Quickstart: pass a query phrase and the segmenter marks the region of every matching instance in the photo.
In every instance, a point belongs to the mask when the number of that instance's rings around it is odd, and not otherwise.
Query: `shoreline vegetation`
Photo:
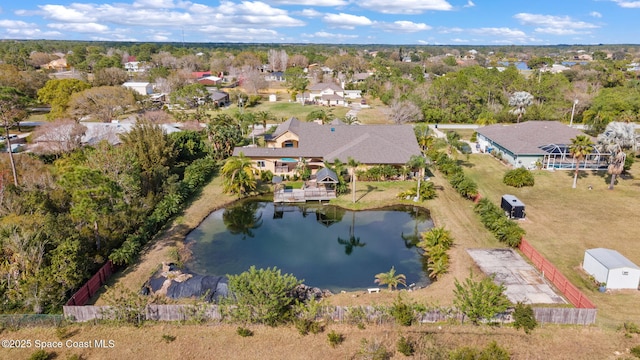
[[[186,261],[191,253],[184,241],[189,232],[196,228],[213,212],[244,198],[222,193],[222,177],[218,175],[205,186],[199,196],[159,234],[142,251],[136,263],[116,273],[107,284],[108,287],[121,286],[137,292],[140,288],[161,266],[162,262]],[[438,197],[424,202],[416,203],[410,200],[397,199],[397,194],[417,184],[413,181],[360,182],[356,192],[357,203],[353,203],[351,194],[347,193],[329,202],[329,204],[356,211],[368,210],[397,205],[408,205],[420,207],[428,211],[435,226],[452,226],[445,220],[451,216],[465,218],[463,226],[453,226],[452,234],[455,239],[472,239],[477,235],[484,242],[475,244],[475,248],[493,238],[476,219],[468,200],[463,199],[451,188],[444,176],[438,176],[430,178],[438,188]],[[405,292],[409,301],[426,301],[445,305],[449,305],[453,300],[453,278],[462,278],[467,277],[471,268],[476,273],[481,274],[471,259],[463,254],[465,248],[472,244],[464,244],[464,246],[456,246],[450,250],[452,261],[449,273],[445,274],[426,288]],[[395,299],[398,292],[383,291],[374,295],[362,290],[336,294],[324,300],[329,305],[374,305],[391,304]],[[104,305],[103,296],[105,292],[104,288],[95,295],[90,304]],[[264,191],[260,196],[268,197],[269,191]],[[454,211],[454,207],[461,207],[464,211]],[[457,202],[461,206],[452,206],[451,201]],[[493,246],[499,246],[496,240]],[[375,274],[371,273],[372,282]]]

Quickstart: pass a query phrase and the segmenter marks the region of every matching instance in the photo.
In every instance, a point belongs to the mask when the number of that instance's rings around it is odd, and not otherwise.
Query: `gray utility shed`
[[[606,289],[637,289],[640,281],[640,268],[635,264],[617,251],[603,248],[596,248],[586,250],[584,255],[583,266],[584,271],[594,277],[597,282],[606,283]]]

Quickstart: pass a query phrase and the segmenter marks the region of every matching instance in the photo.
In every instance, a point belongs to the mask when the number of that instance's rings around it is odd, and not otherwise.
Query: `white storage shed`
[[[640,268],[635,264],[617,251],[603,248],[594,248],[585,251],[583,263],[583,269],[600,283],[606,283],[606,289],[638,289],[640,278]]]

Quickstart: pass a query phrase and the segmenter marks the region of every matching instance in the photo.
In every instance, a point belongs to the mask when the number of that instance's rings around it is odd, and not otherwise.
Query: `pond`
[[[349,291],[379,286],[374,283],[375,275],[382,272],[387,272],[394,266],[398,274],[404,274],[408,284],[427,285],[429,281],[426,271],[426,262],[421,250],[414,245],[419,241],[419,234],[434,226],[427,210],[418,207],[404,206],[364,211],[349,211],[335,206],[316,204],[281,205],[263,201],[245,200],[211,213],[200,226],[190,233],[185,240],[192,251],[192,257],[185,265],[189,270],[199,274],[216,275],[239,274],[254,265],[258,268],[277,267],[284,273],[291,273],[307,285],[337,292],[343,290]]]

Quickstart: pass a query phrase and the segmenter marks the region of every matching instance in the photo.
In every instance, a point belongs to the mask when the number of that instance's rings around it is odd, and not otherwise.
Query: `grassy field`
[[[223,359],[227,360],[264,359],[303,359],[307,360],[346,359],[375,359],[364,351],[363,340],[381,345],[396,359],[406,358],[396,351],[396,343],[400,336],[408,337],[416,343],[416,359],[439,359],[450,350],[463,346],[481,348],[494,341],[509,351],[513,359],[541,360],[558,359],[631,359],[628,349],[638,344],[638,337],[626,338],[623,334],[592,327],[569,327],[547,326],[537,329],[531,335],[509,328],[476,327],[471,325],[429,324],[414,326],[409,328],[391,325],[376,326],[368,325],[363,330],[351,325],[328,324],[324,332],[316,335],[301,336],[293,327],[277,327],[249,326],[255,336],[243,338],[236,334],[236,325],[182,325],[175,323],[154,323],[142,327],[99,325],[72,325],[65,330],[69,337],[61,338],[55,328],[32,328],[15,331],[4,330],[2,339],[23,339],[49,341],[62,341],[63,349],[49,349],[50,359],[68,359],[73,355],[92,360],[123,359]],[[114,348],[89,348],[85,349],[66,347],[66,341],[92,342],[97,339],[113,340]],[[35,351],[33,347],[29,349],[0,349],[0,359],[27,359]],[[344,342],[334,348],[329,345],[326,334],[332,330],[344,335]]]
[[[393,353],[397,339],[401,334],[421,341],[421,355],[415,358],[430,358],[434,347],[449,349],[461,346],[481,347],[494,340],[511,351],[513,359],[620,359],[629,357],[629,348],[640,344],[637,334],[627,337],[618,329],[624,321],[640,322],[640,310],[637,306],[640,295],[635,291],[599,293],[579,269],[585,249],[600,246],[616,249],[635,262],[640,262],[640,246],[635,243],[633,215],[640,210],[640,204],[634,201],[640,191],[637,165],[629,178],[622,178],[614,191],[607,190],[608,179],[600,174],[584,173],[579,180],[577,189],[571,189],[572,172],[535,171],[536,184],[533,188],[515,189],[502,185],[502,177],[507,168],[492,157],[485,155],[472,155],[468,158],[462,158],[466,172],[477,182],[481,193],[497,204],[504,193],[518,196],[527,205],[527,219],[520,224],[527,232],[527,239],[595,302],[599,309],[596,327],[546,325],[529,335],[508,327],[497,328],[447,324],[423,325],[406,328],[391,325],[369,326],[363,331],[349,325],[329,324],[327,330],[335,330],[345,335],[345,343],[335,348],[328,346],[326,333],[301,337],[293,327],[268,328],[251,327],[257,334],[252,338],[243,338],[235,334],[235,325],[179,325],[170,323],[148,324],[142,328],[80,325],[70,326],[73,340],[115,339],[116,349],[64,349],[57,352],[61,359],[75,352],[91,359],[112,358],[115,354],[129,358],[148,357],[158,358],[297,359],[351,358],[362,350],[361,339],[377,340]],[[456,243],[450,251],[452,261],[450,271],[429,287],[411,292],[402,291],[408,300],[430,305],[450,306],[453,300],[454,279],[462,279],[478,271],[466,252],[466,248],[502,246],[482,227],[473,211],[473,203],[462,199],[437,172],[431,179],[440,187],[437,198],[422,205],[429,209],[437,226],[444,226],[451,231]],[[220,181],[216,179],[206,187],[190,208],[169,227],[167,232],[148,247],[140,263],[123,273],[113,281],[135,290],[145,281],[161,261],[168,261],[171,249],[180,248],[181,239],[214,209],[225,205],[234,199],[220,194]],[[334,200],[335,204],[354,209],[373,208],[399,202],[395,198],[397,193],[416,183],[410,182],[357,182],[356,204],[352,204],[350,193]],[[338,294],[327,299],[327,304],[344,305],[369,304],[389,304],[398,294],[383,290],[380,294],[352,293]],[[4,332],[2,337],[57,340],[55,329],[37,329]],[[31,352],[24,350],[0,351],[0,358],[24,358]],[[162,335],[176,336],[176,341],[165,342]]]
[[[532,245],[553,263],[576,285],[581,288],[598,307],[598,324],[614,328],[629,319],[640,319],[640,307],[636,306],[640,298],[640,293],[634,290],[599,293],[584,272],[580,269],[585,249],[603,247],[615,249],[636,263],[640,263],[640,245],[637,241],[638,234],[634,218],[640,211],[640,202],[636,201],[640,193],[640,166],[636,163],[630,175],[620,180],[614,190],[608,190],[609,178],[604,172],[581,172],[576,190],[572,188],[573,171],[559,171],[551,172],[544,170],[534,171],[536,183],[534,187],[517,189],[508,187],[502,183],[502,177],[508,169],[492,157],[484,155],[473,155],[466,171],[479,185],[480,192],[498,204],[503,194],[513,194],[526,204],[527,219],[521,222],[521,226],[527,231],[526,237]]]

